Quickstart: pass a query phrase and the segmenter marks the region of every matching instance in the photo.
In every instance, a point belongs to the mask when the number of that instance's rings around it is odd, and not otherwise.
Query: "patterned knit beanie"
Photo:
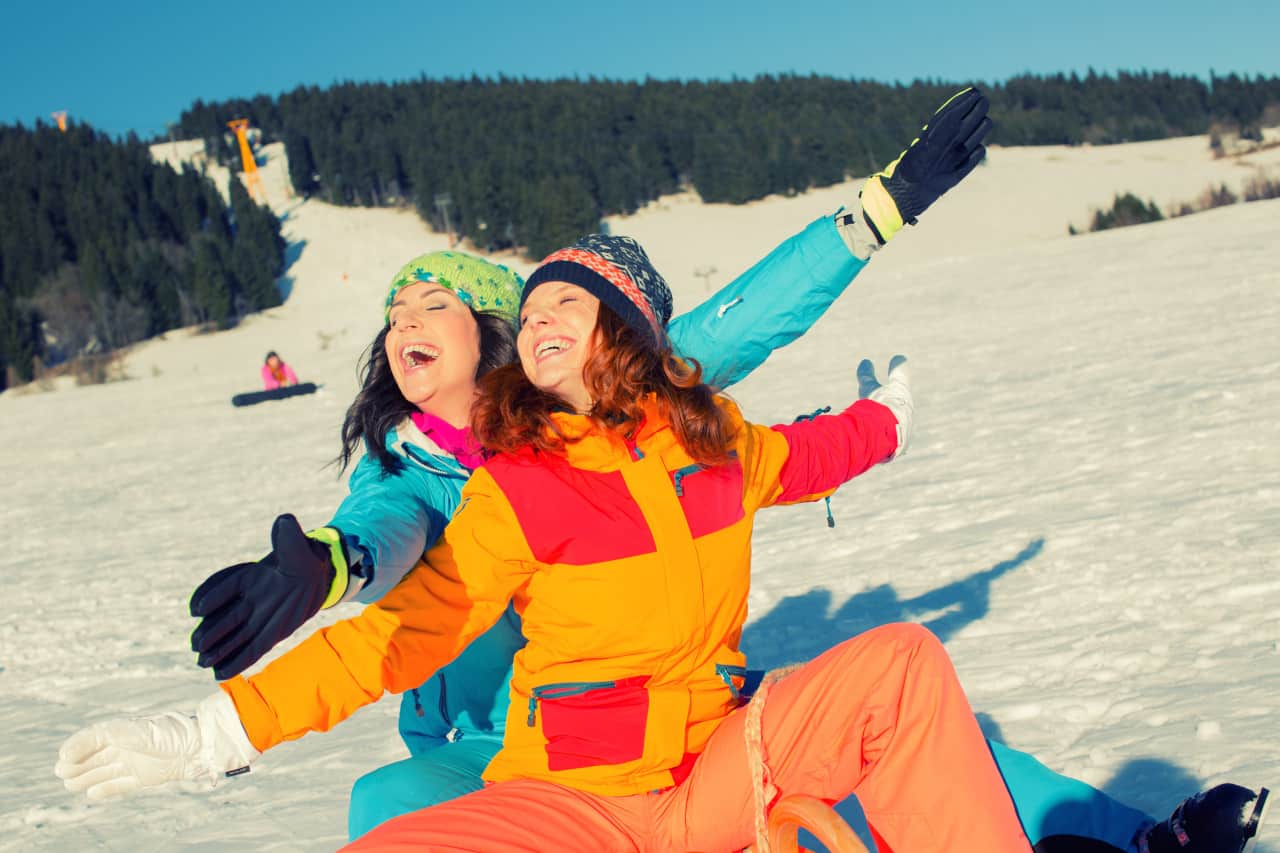
[[[422,255],[408,262],[393,277],[384,307],[384,322],[388,322],[391,305],[400,289],[418,283],[437,283],[455,292],[462,302],[477,311],[498,314],[515,325],[521,298],[523,281],[519,275],[505,267],[464,253],[445,251],[439,251]]]
[[[667,283],[652,265],[642,247],[633,238],[593,234],[582,238],[570,247],[556,251],[544,259],[525,284],[520,305],[539,284],[550,281],[567,282],[584,288],[620,316],[623,321],[655,342],[662,340],[672,312],[672,295]]]

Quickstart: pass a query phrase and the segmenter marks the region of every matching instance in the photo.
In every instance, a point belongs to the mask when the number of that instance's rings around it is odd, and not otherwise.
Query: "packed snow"
[[[888,620],[920,620],[943,637],[988,733],[1161,818],[1185,795],[1220,780],[1280,788],[1280,565],[1280,201],[1241,204],[1166,222],[1077,237],[1065,233],[1124,190],[1169,207],[1223,181],[1237,189],[1256,171],[1280,179],[1280,149],[1215,161],[1203,137],[1110,147],[993,149],[986,165],[880,253],[817,327],[732,392],[753,420],[773,423],[853,398],[857,360],[910,356],[918,428],[909,454],[845,486],[833,500],[834,530],[819,504],[773,510],[759,515],[751,618],[743,643],[757,668],[806,659],[852,634]],[[125,381],[79,388],[64,380],[0,394],[0,516],[5,534],[0,605],[0,850],[189,851],[322,851],[344,843],[347,794],[357,776],[407,754],[394,729],[398,698],[386,698],[337,729],[274,749],[248,774],[207,793],[162,792],[95,806],[66,792],[52,771],[59,743],[82,725],[112,717],[191,708],[214,687],[188,648],[190,590],[213,570],[264,554],[273,517],[291,510],[309,527],[323,524],[346,490],[332,461],[342,416],[356,389],[356,360],[379,327],[385,282],[411,256],[448,245],[408,211],[346,209],[286,196],[280,147],[269,146],[263,182],[291,241],[286,303],[219,334],[174,331],[129,353]],[[663,199],[608,225],[641,240],[687,310],[809,220],[856,202],[856,181],[790,198],[771,198],[741,207],[701,204],[691,193]],[[271,348],[322,389],[313,395],[236,410],[229,397],[258,387],[258,368]],[[156,156],[190,159],[196,148],[165,143]],[[1280,852],[1280,829],[1272,826],[1258,853]],[[527,260],[498,258],[528,273]]]

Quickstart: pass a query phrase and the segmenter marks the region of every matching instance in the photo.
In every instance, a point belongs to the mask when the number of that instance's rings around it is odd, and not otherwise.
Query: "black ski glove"
[[[868,179],[861,194],[864,217],[882,246],[906,223],[915,224],[917,216],[972,171],[985,155],[984,140],[993,123],[987,116],[989,100],[975,88],[970,87],[959,92],[942,105],[906,150],[883,170]]]
[[[212,667],[217,680],[225,680],[242,672],[324,607],[333,606],[347,589],[348,567],[341,535],[334,527],[304,533],[293,514],[276,517],[271,534],[273,551],[257,563],[243,563],[224,568],[208,578],[194,591],[190,603],[191,616],[203,619],[190,637],[200,667]]]

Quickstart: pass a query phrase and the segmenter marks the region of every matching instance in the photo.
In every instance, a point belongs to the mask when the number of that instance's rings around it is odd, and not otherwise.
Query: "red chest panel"
[[[532,464],[500,457],[485,465],[512,505],[534,558],[540,562],[579,565],[607,562],[652,553],[656,547],[647,523],[620,472],[596,472],[576,469],[563,462]],[[677,494],[694,539],[727,527],[742,518],[743,472],[736,458],[727,464],[708,468],[693,466],[671,474],[673,489]]]
[[[673,484],[685,514],[692,536],[696,538],[715,532],[729,526],[743,517],[743,473],[741,465],[736,458],[726,464],[713,467],[692,466],[672,473]]]

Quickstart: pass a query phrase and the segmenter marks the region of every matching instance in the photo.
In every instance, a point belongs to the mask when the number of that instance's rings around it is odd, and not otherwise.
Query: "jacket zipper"
[[[715,672],[725,683],[731,691],[734,701],[741,701],[741,689],[734,684],[733,679],[738,678],[742,679],[745,684],[747,676],[747,671],[744,666],[720,664],[715,664]]]
[[[454,464],[458,466],[455,470],[449,466],[436,464],[428,453],[407,442],[401,441],[400,446],[404,457],[433,473],[453,478],[466,479],[471,473],[454,460]]]
[[[673,481],[676,495],[680,497],[684,495],[682,481],[686,477],[707,469],[708,466],[698,463],[694,463],[680,468],[673,472]],[[731,459],[736,459],[737,455],[736,451],[731,451],[729,455]]]
[[[444,738],[451,743],[461,739],[462,733],[460,729],[454,724],[449,715],[446,696],[447,698],[446,684],[443,672],[439,672],[437,676],[440,682],[439,705],[439,710],[441,717],[450,728]]]
[[[683,488],[682,481],[686,476],[694,474],[705,469],[706,466],[697,463],[685,466],[673,472],[673,480],[676,497],[682,497],[684,493]]]
[[[442,673],[437,673],[440,683],[440,691],[438,707],[441,718],[450,728],[444,737],[449,742],[456,742],[462,738],[463,733],[450,719],[447,707],[445,678]],[[410,692],[413,698],[416,715],[420,718],[425,717],[425,712],[421,703],[420,688],[413,688]]]
[[[545,685],[534,688],[528,704],[529,712],[526,724],[530,727],[536,726],[536,715],[537,703],[539,699],[557,699],[584,694],[593,690],[616,687],[617,681],[599,681],[595,682],[568,682]]]

